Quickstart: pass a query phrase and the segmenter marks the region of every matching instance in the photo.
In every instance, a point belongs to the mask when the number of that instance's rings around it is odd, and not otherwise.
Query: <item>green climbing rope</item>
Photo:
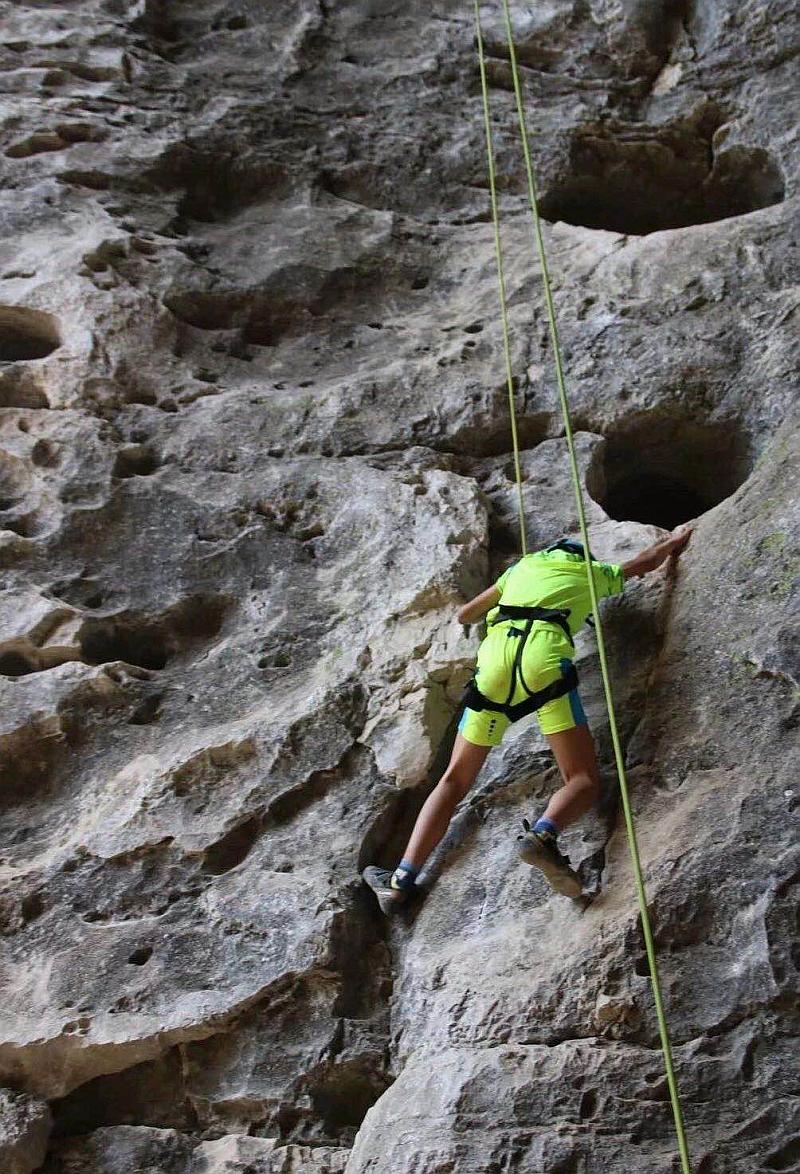
[[[514,392],[514,380],[512,366],[506,292],[500,232],[488,90],[478,0],[474,0],[482,89],[489,183],[491,201],[503,342],[516,483],[517,487],[521,553],[525,555],[527,550],[522,483]]]
[[[662,1049],[683,1174],[692,1174],[683,1115],[675,1073],[638,845],[616,717],[602,625],[591,563],[586,558],[587,576],[595,625],[600,666],[632,864]],[[502,0],[511,68],[527,178],[528,190],[553,351],[558,392],[563,419],[580,532],[585,552],[590,549],[582,487],[575,449],[570,410],[565,384],[555,312],[539,211],[534,171],[531,158],[508,0]],[[478,0],[474,0],[476,35],[480,66],[495,236],[506,359],[510,392],[512,387],[506,306],[495,182],[485,58]],[[522,497],[516,421],[512,411],[512,438],[521,512]]]

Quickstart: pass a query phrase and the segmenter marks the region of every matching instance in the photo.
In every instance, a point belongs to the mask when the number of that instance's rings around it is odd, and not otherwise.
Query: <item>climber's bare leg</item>
[[[549,819],[562,831],[585,814],[598,802],[602,791],[594,741],[587,725],[581,724],[571,729],[548,735],[547,740],[554,755],[562,777],[563,785],[552,797],[544,814],[545,818]]]
[[[443,776],[422,807],[402,858],[419,870],[430,854],[444,836],[456,806],[465,796],[473,784],[488,754],[490,747],[476,745],[467,741],[462,735],[458,733],[449,764]]]

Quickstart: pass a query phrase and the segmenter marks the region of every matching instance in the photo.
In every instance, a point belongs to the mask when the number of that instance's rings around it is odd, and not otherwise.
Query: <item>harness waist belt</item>
[[[502,713],[514,722],[534,712],[546,704],[576,689],[578,684],[578,674],[573,663],[569,666],[563,676],[541,689],[530,694],[528,698],[516,704],[495,702],[484,696],[477,687],[474,679],[467,684],[462,700],[462,706],[478,711],[485,710]]]
[[[556,624],[561,627],[570,643],[574,647],[574,642],[568,624],[569,609],[553,609],[534,606],[521,606],[505,605],[500,603],[498,613],[491,626],[504,620],[515,620],[538,621]]]

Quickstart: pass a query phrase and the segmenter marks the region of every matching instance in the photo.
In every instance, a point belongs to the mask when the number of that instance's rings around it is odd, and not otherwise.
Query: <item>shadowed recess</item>
[[[711,105],[696,115],[655,129],[644,124],[591,124],[573,133],[566,161],[541,198],[540,211],[545,220],[637,235],[722,220],[784,201],[784,180],[775,158],[765,149],[751,146],[723,146],[722,114]]]
[[[163,669],[174,656],[186,650],[196,642],[213,638],[220,631],[228,603],[221,597],[195,596],[183,601],[162,615],[150,617],[128,612],[113,617],[89,618],[81,625],[80,640],[82,659],[89,664],[99,664],[120,661],[151,670]]]
[[[44,358],[61,346],[61,340],[55,319],[51,315],[41,311],[18,306],[0,305],[0,362],[12,362]]]
[[[651,524],[668,529],[699,516],[732,494],[749,474],[752,463],[746,439],[732,420],[704,424],[652,414],[627,423],[620,431],[607,437],[602,458],[602,468],[595,468],[587,477],[587,490],[611,518]]]

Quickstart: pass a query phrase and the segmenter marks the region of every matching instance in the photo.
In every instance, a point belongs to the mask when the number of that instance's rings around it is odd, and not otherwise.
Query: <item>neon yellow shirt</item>
[[[514,606],[536,606],[569,610],[568,623],[571,634],[575,634],[591,613],[591,601],[587,574],[583,557],[561,550],[535,552],[525,556],[505,571],[495,584],[501,594],[502,603]],[[625,581],[622,566],[592,561],[593,576],[598,599],[623,593]],[[498,608],[494,608],[486,615],[487,624],[491,625],[497,617]]]

